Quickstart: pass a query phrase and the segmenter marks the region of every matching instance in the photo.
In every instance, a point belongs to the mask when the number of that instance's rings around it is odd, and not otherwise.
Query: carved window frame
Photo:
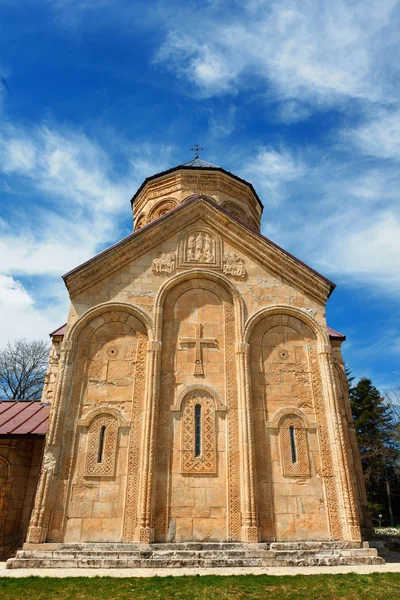
[[[221,404],[214,393],[209,391],[206,385],[199,388],[194,387],[180,395],[177,404],[173,406],[172,411],[180,413],[181,419],[181,474],[217,474],[217,457],[218,453],[217,442],[217,412],[226,412],[226,407]],[[196,432],[196,409],[200,405],[200,454],[197,453]]]
[[[278,434],[280,451],[280,460],[283,477],[311,477],[311,468],[307,435],[307,430],[316,430],[316,425],[310,421],[304,412],[296,408],[287,408],[280,411],[271,422],[267,423],[267,428],[274,430]]]
[[[79,425],[87,428],[86,453],[84,471],[84,477],[114,477],[116,469],[116,461],[118,448],[119,428],[130,426],[115,409],[105,409],[99,408],[89,413],[85,418],[80,421]]]

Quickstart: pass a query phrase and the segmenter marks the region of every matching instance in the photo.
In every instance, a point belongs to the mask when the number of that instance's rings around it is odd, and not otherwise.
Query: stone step
[[[189,550],[167,551],[102,551],[90,551],[86,550],[81,552],[53,551],[49,552],[43,551],[22,550],[17,552],[16,558],[24,559],[39,558],[47,558],[65,560],[72,560],[76,558],[91,559],[101,558],[114,559],[126,559],[131,558],[144,560],[154,558],[163,560],[201,558],[205,559],[232,558],[274,558],[276,553],[265,550],[229,550],[221,552],[214,550],[205,550],[193,551]]]
[[[70,559],[48,558],[16,558],[7,560],[7,568],[15,569],[20,568],[116,568],[171,568],[198,567],[207,568],[230,567],[270,567],[305,566],[324,566],[385,564],[382,558],[369,556],[364,557],[338,557],[294,558],[290,559],[254,558],[231,558],[209,559],[200,558],[192,559],[175,559],[165,560],[157,558],[153,559],[110,559],[102,558],[90,559],[80,558]]]
[[[275,551],[278,550],[301,550],[338,549],[340,550],[345,549],[360,548],[360,544],[356,543],[339,541],[324,541],[320,542],[306,541],[301,542],[270,542],[270,549]]]
[[[232,543],[190,543],[151,544],[147,546],[139,544],[98,543],[76,544],[44,544],[35,549],[32,544],[17,552],[16,558],[7,561],[7,568],[168,568],[191,567],[242,567],[304,566],[376,564],[384,564],[383,558],[378,557],[376,548],[340,542],[293,542],[289,543],[279,542],[254,544]]]

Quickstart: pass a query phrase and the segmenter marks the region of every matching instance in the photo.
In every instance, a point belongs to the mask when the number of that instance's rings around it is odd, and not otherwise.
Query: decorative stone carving
[[[231,275],[235,277],[245,277],[247,273],[243,259],[239,258],[235,253],[229,253],[224,257],[223,266],[223,273]]]
[[[216,267],[221,268],[221,241],[219,236],[208,227],[196,227],[185,233],[181,239],[179,246],[178,263],[178,267],[195,267],[199,266]]]
[[[155,273],[167,273],[169,274],[174,272],[176,267],[176,255],[174,251],[170,253],[163,253],[152,261],[152,271]]]
[[[194,344],[196,353],[195,356],[195,362],[194,375],[204,375],[204,370],[202,356],[202,345],[208,345],[217,346],[218,344],[217,339],[213,338],[202,338],[202,324],[195,324],[195,337],[184,337],[180,338],[180,344]]]
[[[216,441],[216,424],[215,405],[213,399],[202,390],[197,390],[189,393],[185,399],[183,405],[181,429],[181,471],[183,474],[204,473],[216,473],[217,466],[216,459],[217,454]],[[199,411],[200,419],[199,427],[200,431],[197,432],[199,438],[198,442],[199,452],[196,453],[196,407],[200,407],[201,411]]]
[[[87,452],[86,459],[84,477],[110,477],[114,476],[118,434],[118,423],[115,417],[109,414],[100,414],[93,419],[89,427],[88,432]]]
[[[297,415],[286,415],[281,421],[279,431],[281,454],[282,473],[284,477],[310,477],[310,469],[306,431],[302,421]]]

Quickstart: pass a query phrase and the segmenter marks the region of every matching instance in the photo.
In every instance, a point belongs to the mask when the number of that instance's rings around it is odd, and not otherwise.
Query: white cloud
[[[346,131],[342,137],[357,147],[364,154],[384,159],[391,159],[400,160],[400,110],[394,110],[391,112],[387,111],[377,111],[377,114],[370,117],[370,121],[363,124],[357,128]]]
[[[371,101],[385,101],[396,96],[393,78],[384,68],[386,61],[392,59],[392,46],[398,34],[398,16],[395,12],[397,0],[359,0],[351,3],[341,0],[334,2],[304,0],[301,4],[294,0],[266,1],[249,3],[230,3],[231,10],[218,15],[220,4],[198,11],[195,5],[181,11],[181,18],[165,10],[165,23],[169,30],[166,40],[158,52],[157,59],[180,76],[195,84],[204,95],[212,95],[250,88],[249,78],[255,76],[264,83],[266,93],[274,92],[282,99],[294,99],[313,104],[335,104],[346,98],[359,98]]]
[[[262,227],[263,233],[326,276],[344,283],[365,288],[371,293],[382,293],[386,296],[400,297],[400,210],[399,201],[400,175],[396,166],[382,165],[379,160],[371,164],[361,160],[356,156],[345,165],[331,157],[322,157],[316,148],[309,148],[296,156],[285,147],[277,148],[260,148],[255,159],[248,158],[240,174],[253,183],[266,207]]]
[[[5,337],[18,337],[31,322],[29,337],[36,337],[40,331],[42,336],[66,320],[67,313],[66,294],[61,275],[95,255],[98,250],[118,240],[121,236],[121,222],[124,221],[123,236],[130,232],[130,198],[144,178],[166,168],[171,148],[159,147],[155,150],[151,145],[134,147],[114,138],[110,140],[114,151],[119,153],[120,163],[113,160],[104,148],[81,132],[71,129],[43,126],[29,130],[7,125],[0,129],[0,171],[3,175],[4,190],[18,199],[0,221],[0,270],[1,318],[4,322],[3,341]],[[30,277],[33,283],[39,275],[44,279],[40,290],[29,291],[18,281],[17,277]],[[40,310],[34,302],[40,298]]]
[[[34,339],[41,338],[46,338],[50,332],[54,330],[54,323],[59,321],[59,319],[54,320],[54,309],[49,311],[42,310],[38,310],[33,299],[20,283],[11,277],[0,274],[0,324],[1,338],[0,343],[2,347],[9,339],[22,338]]]
[[[269,148],[261,147],[258,151],[255,157],[245,165],[242,173],[245,179],[257,181],[256,188],[261,195],[265,204],[269,206],[279,203],[288,196],[288,184],[300,178],[304,173],[304,166],[301,160],[297,158],[287,149],[283,148],[276,150],[270,146]]]

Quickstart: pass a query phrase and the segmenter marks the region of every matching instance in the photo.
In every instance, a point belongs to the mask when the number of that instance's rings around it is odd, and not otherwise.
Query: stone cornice
[[[213,202],[201,197],[187,202],[112,246],[63,276],[64,281],[72,297],[82,292],[159,245],[161,240],[165,241],[186,227],[200,219],[210,225],[228,241],[237,247],[245,254],[258,262],[274,273],[301,290],[309,296],[324,304],[333,288],[334,284],[272,242],[241,224]]]
[[[232,173],[231,173],[220,167],[200,168],[195,168],[183,165],[181,165],[147,178],[139,188],[131,200],[131,204],[140,204],[140,200],[146,192],[147,188],[160,185],[163,186],[176,182],[183,177],[189,180],[193,179],[197,180],[200,176],[202,180],[206,177],[212,180],[219,181],[223,180],[228,181],[233,185],[241,189],[242,193],[247,191],[257,202],[262,212],[263,206],[252,184]]]

